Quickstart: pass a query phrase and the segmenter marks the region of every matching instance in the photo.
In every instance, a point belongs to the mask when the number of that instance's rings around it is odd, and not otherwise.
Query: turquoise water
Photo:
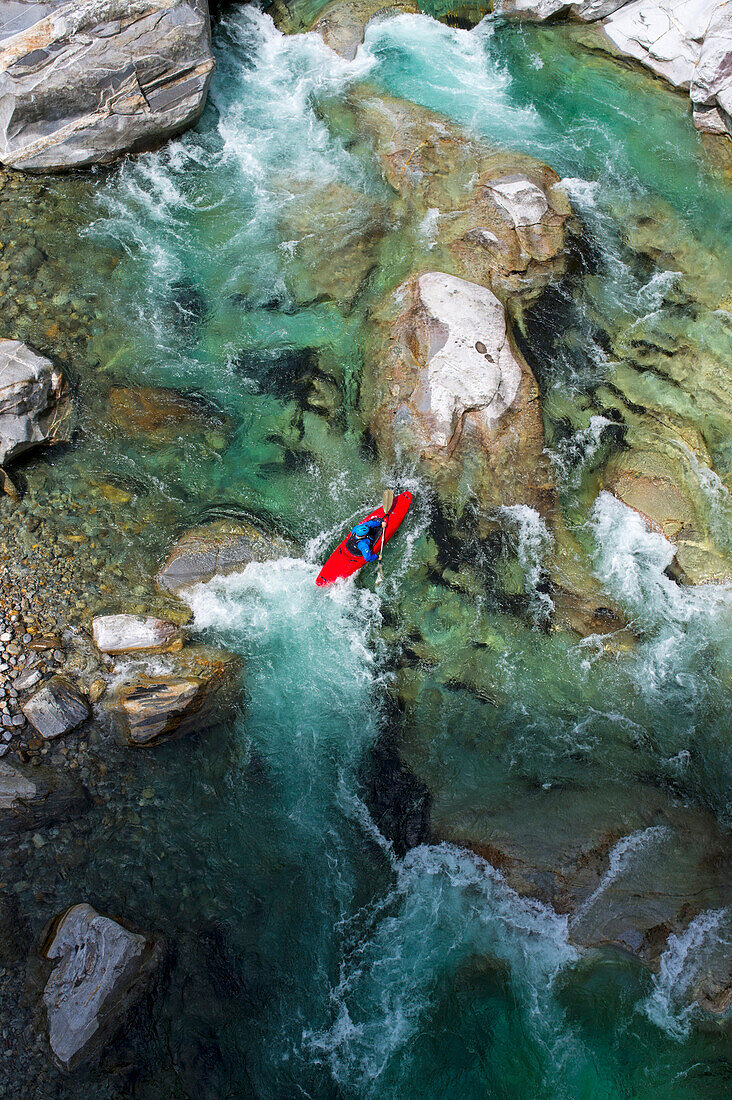
[[[568,915],[515,892],[492,863],[454,841],[481,845],[489,821],[516,822],[537,838],[599,820],[616,805],[629,836],[651,826],[650,804],[683,800],[710,831],[730,822],[729,689],[732,661],[729,588],[682,589],[666,576],[670,545],[607,493],[588,501],[586,476],[599,440],[585,427],[571,434],[557,466],[563,498],[578,522],[588,565],[625,610],[636,638],[628,648],[538,629],[547,597],[539,581],[552,538],[529,511],[506,516],[507,550],[525,576],[524,594],[511,606],[487,581],[473,596],[446,582],[436,543],[442,526],[428,487],[409,471],[379,469],[363,439],[356,403],[369,298],[364,271],[380,258],[382,285],[400,278],[400,215],[359,136],[330,132],[322,105],[365,83],[442,112],[492,143],[533,154],[567,178],[601,255],[597,285],[572,287],[579,352],[556,345],[541,381],[547,393],[586,394],[612,370],[593,338],[592,309],[646,310],[663,269],[638,271],[623,249],[622,209],[662,200],[721,270],[729,261],[730,190],[676,98],[647,77],[571,47],[562,31],[484,24],[468,33],[421,16],[402,16],[371,27],[354,63],[339,60],[315,36],[282,37],[268,17],[247,6],[226,14],[215,35],[218,65],[206,114],[195,132],[92,183],[78,284],[98,299],[103,318],[89,347],[94,366],[81,383],[87,410],[85,448],[59,461],[58,473],[135,476],[151,518],[136,536],[150,566],[180,524],[243,511],[275,519],[301,542],[302,554],[197,588],[189,596],[198,632],[244,655],[244,698],[238,721],[203,738],[161,748],[127,781],[132,802],[145,786],[156,791],[136,830],[98,834],[91,863],[75,880],[98,900],[178,942],[178,958],[140,1063],[139,1097],[309,1097],[686,1098],[728,1096],[732,1082],[728,1032],[691,1007],[691,991],[708,953],[727,940],[729,915],[721,869],[706,869],[704,904],[690,935],[670,940],[657,977],[617,949],[575,947]],[[117,384],[170,385],[213,402],[232,419],[224,444],[151,447],[99,426],[93,415],[98,394]],[[382,590],[368,576],[323,594],[313,586],[319,563],[348,523],[372,506],[385,483],[412,489],[418,500],[388,562]],[[367,804],[369,750],[387,731],[398,737],[404,758],[431,793],[434,840],[401,854],[380,832]],[[358,278],[328,244],[362,234],[364,206],[394,248],[376,242]],[[335,404],[329,419],[296,386],[314,362]],[[634,844],[618,851],[618,876],[637,871]],[[471,548],[478,574],[490,575],[489,549]],[[726,525],[722,485],[715,512]]]

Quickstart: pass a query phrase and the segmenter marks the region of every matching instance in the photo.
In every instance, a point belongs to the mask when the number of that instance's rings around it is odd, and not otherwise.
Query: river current
[[[596,336],[598,312],[645,322],[660,309],[673,274],[664,264],[634,266],[622,244],[623,211],[647,204],[671,209],[691,239],[730,272],[732,188],[674,95],[652,78],[576,46],[564,29],[483,23],[468,32],[413,14],[372,23],[352,63],[337,57],[315,34],[285,36],[254,6],[226,8],[214,32],[217,67],[205,116],[193,133],[85,184],[75,284],[98,308],[91,366],[80,380],[85,445],[57,459],[58,476],[132,478],[157,521],[136,527],[134,551],[151,568],[180,526],[240,512],[272,519],[303,546],[303,553],[201,585],[189,593],[196,632],[243,655],[245,695],[237,721],[190,741],[159,747],[128,787],[154,789],[129,832],[100,830],[71,886],[178,944],[172,979],[145,1039],[135,1097],[493,1097],[508,1100],[687,1100],[731,1095],[730,1033],[696,1009],[691,992],[710,956],[731,944],[730,912],[722,892],[667,942],[655,973],[616,948],[582,948],[573,930],[589,920],[610,891],[659,858],[671,834],[641,802],[652,789],[722,834],[732,822],[729,757],[732,592],[723,585],[680,586],[668,574],[674,547],[592,479],[595,458],[607,441],[602,417],[566,430],[565,406],[609,377],[613,367]],[[341,240],[361,218],[360,203],[384,209],[393,242],[381,251],[381,286],[397,283],[406,245],[381,172],[338,115],[338,99],[366,85],[444,114],[490,144],[530,154],[557,170],[594,243],[592,276],[564,289],[555,333],[546,314],[527,324],[522,341],[561,431],[547,432],[560,494],[593,570],[634,628],[635,643],[626,647],[541,628],[549,596],[541,578],[553,537],[531,509],[506,509],[506,545],[525,581],[516,607],[484,593],[474,598],[436,582],[430,564],[437,513],[430,488],[408,469],[379,469],[362,437],[355,408],[371,291],[343,300],[319,292],[317,265],[331,258],[294,247],[308,233],[322,242],[323,195],[352,196],[328,227]],[[479,811],[538,835],[579,831],[617,811],[628,830],[611,837],[604,875],[572,916],[514,891],[472,831]],[[219,406],[235,426],[226,445],[149,447],[96,428],[96,392],[119,383],[171,386]],[[324,592],[313,585],[321,561],[341,531],[378,501],[384,484],[413,490],[416,505],[390,550],[382,589],[368,575]],[[382,834],[369,808],[367,765],[374,745],[395,727],[405,763],[430,792],[434,838],[404,852]],[[297,404],[297,374],[313,358],[339,383],[336,426]],[[418,622],[430,652],[399,681],[400,707],[395,708],[400,624]],[[710,469],[707,504],[724,544],[732,545],[730,494]],[[427,215],[420,247],[429,263],[431,222]],[[720,342],[731,339],[729,313],[718,318]]]

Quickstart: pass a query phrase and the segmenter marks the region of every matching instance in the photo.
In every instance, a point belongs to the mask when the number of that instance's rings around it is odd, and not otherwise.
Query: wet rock
[[[67,774],[62,775],[43,767],[29,767],[0,760],[0,836],[5,837],[21,832],[45,827],[77,816],[87,808],[89,803],[86,791],[80,783]]]
[[[94,643],[101,652],[112,654],[140,651],[159,652],[181,649],[183,642],[182,632],[176,624],[157,618],[125,614],[96,617],[92,623]]]
[[[354,59],[359,45],[363,43],[366,25],[376,16],[395,14],[402,12],[418,13],[421,8],[412,0],[397,0],[385,7],[381,0],[355,0],[349,3],[343,3],[337,0],[325,8],[309,29],[320,35],[327,46],[349,61]]]
[[[176,542],[156,579],[160,588],[173,594],[198,583],[208,581],[214,577],[241,571],[251,562],[262,562],[293,555],[297,551],[290,541],[247,522],[219,521],[187,532]]]
[[[401,856],[410,848],[430,841],[430,798],[427,788],[406,766],[401,759],[396,746],[391,739],[385,738],[378,741],[372,748],[366,774],[368,807],[381,833],[392,843],[397,854]]]
[[[488,286],[503,301],[519,310],[540,295],[551,281],[560,277],[565,267],[565,228],[572,211],[557,175],[544,164],[528,156],[491,149],[447,119],[405,101],[363,90],[351,92],[347,100],[359,131],[371,137],[386,180],[402,198],[415,235],[415,247],[430,255],[430,263],[461,278]]]
[[[0,340],[0,465],[5,463],[38,444],[55,442],[67,438],[67,420],[70,408],[64,376],[50,360],[36,353],[20,341]]]
[[[154,443],[165,443],[178,438],[182,432],[214,430],[219,431],[230,428],[230,421],[209,402],[189,396],[172,389],[149,387],[115,387],[110,392],[108,400],[108,416],[110,424],[130,435],[144,435],[147,441]]]
[[[150,991],[164,956],[164,945],[158,939],[131,931],[115,920],[100,914],[87,903],[72,905],[55,919],[41,949],[41,956],[53,965],[42,995],[42,1009],[45,1016],[48,1040],[54,1060],[62,1070],[71,1071],[81,1065],[95,1062],[116,1033],[127,1024],[133,1011]]]
[[[54,0],[43,4],[0,3],[0,104],[3,123],[0,132],[0,160],[13,167],[39,172],[110,163],[124,154],[152,148],[196,122],[203,109],[214,63],[211,51],[207,0],[123,3],[119,0],[89,0],[83,5]]]
[[[544,440],[537,385],[530,370],[513,343],[503,307],[489,289],[437,272],[429,272],[399,287],[390,301],[397,315],[386,328],[386,346],[375,349],[370,360],[370,375],[364,386],[364,406],[368,411],[370,429],[382,456],[393,461],[398,455],[410,457],[430,477],[446,504],[457,510],[470,493],[484,513],[498,505],[525,503],[544,511],[552,498],[552,490],[542,455]]]
[[[580,946],[614,946],[631,953],[651,967],[656,967],[669,934],[683,930],[698,912],[723,906],[729,895],[732,872],[732,851],[729,838],[709,813],[673,804],[656,788],[630,784],[623,790],[607,788],[604,805],[597,803],[597,791],[551,789],[492,806],[467,805],[463,799],[433,802],[432,829],[439,838],[471,847],[502,872],[511,886],[521,895],[534,896],[568,916],[571,938]]]
[[[204,729],[213,724],[223,715],[230,704],[240,666],[238,658],[227,652],[201,648],[188,650],[174,658],[169,658],[163,675],[154,676],[142,671],[118,690],[113,705],[113,713],[118,730],[130,745],[144,747]]]
[[[6,891],[0,897],[0,967],[7,967],[15,965],[22,959],[26,959],[30,944],[30,932],[22,918],[17,900],[13,895]]]
[[[68,678],[58,675],[53,677],[38,691],[33,694],[24,704],[22,709],[26,718],[34,727],[44,740],[55,739],[78,727],[89,717],[91,712],[88,701],[81,691]]]

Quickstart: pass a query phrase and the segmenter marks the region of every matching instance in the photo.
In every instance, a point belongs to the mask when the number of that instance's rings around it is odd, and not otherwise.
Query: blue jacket
[[[377,528],[381,529],[382,520],[378,519],[371,519],[363,522],[355,526],[352,530],[351,534],[356,538],[359,551],[367,563],[378,559],[378,554],[373,552],[371,540],[369,537],[370,532]]]

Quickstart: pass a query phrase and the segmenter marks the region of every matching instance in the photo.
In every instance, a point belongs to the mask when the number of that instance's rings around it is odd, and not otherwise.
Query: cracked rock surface
[[[29,171],[52,171],[112,162],[125,154],[152,148],[196,122],[203,110],[213,66],[207,0],[131,0],[83,0],[79,2],[0,2],[0,159],[4,164]]]

